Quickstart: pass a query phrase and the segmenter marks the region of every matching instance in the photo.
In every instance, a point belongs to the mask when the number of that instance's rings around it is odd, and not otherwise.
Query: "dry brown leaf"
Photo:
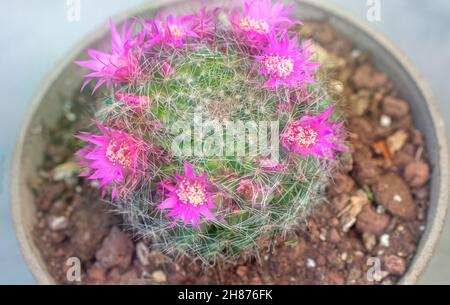
[[[345,207],[337,216],[341,219],[342,231],[347,232],[356,222],[356,218],[362,210],[365,205],[369,203],[369,200],[366,192],[362,190],[358,190],[350,199],[350,204]]]
[[[404,146],[408,138],[408,135],[404,130],[400,130],[388,137],[386,142],[390,153],[393,155],[397,152],[401,150]]]
[[[380,141],[373,144],[372,145],[373,148],[377,153],[382,155],[385,160],[390,161],[392,160],[392,156],[388,147],[385,141]]]

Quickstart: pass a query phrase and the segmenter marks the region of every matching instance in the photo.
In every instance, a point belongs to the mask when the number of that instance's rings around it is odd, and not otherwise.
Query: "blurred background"
[[[105,23],[109,17],[152,0],[16,0],[12,1],[2,0],[0,4],[0,66],[2,70],[0,74],[0,127],[0,284],[35,284],[34,279],[24,263],[17,244],[10,215],[9,198],[9,178],[14,146],[24,115],[33,96],[46,76],[70,49],[87,34]],[[376,28],[385,34],[412,59],[432,88],[450,132],[450,89],[448,75],[450,68],[450,0],[378,0],[381,4],[381,20],[369,22]],[[447,226],[430,266],[422,278],[420,284],[450,284],[450,221]],[[338,5],[361,19],[367,20],[367,11],[374,0],[327,0],[332,4]],[[80,1],[80,20],[67,20],[67,10],[74,1]]]

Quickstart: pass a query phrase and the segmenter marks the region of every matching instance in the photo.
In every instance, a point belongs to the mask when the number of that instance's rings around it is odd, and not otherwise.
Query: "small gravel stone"
[[[111,230],[108,236],[104,240],[101,248],[97,251],[96,256],[101,265],[107,268],[115,267],[119,267],[125,269],[130,265],[132,257],[133,251],[133,244],[127,234],[123,232],[118,228],[114,226]]]
[[[104,283],[106,280],[107,269],[97,264],[92,265],[87,272],[90,279],[97,283]]]
[[[419,188],[423,186],[429,181],[430,177],[430,168],[428,164],[422,161],[417,160],[407,165],[404,171],[404,177],[406,181],[410,186],[415,188]]]
[[[99,202],[91,202],[76,209],[71,219],[74,227],[71,238],[72,245],[76,250],[77,255],[80,259],[88,261],[94,257],[97,250],[102,241],[109,231],[109,226],[110,218]]]
[[[392,121],[391,117],[390,117],[386,115],[382,115],[380,118],[380,124],[381,126],[386,128],[391,126],[392,125]]]
[[[416,206],[412,198],[411,191],[401,177],[394,173],[389,173],[382,176],[377,184],[374,184],[373,191],[376,202],[384,206],[392,214],[406,220],[411,220],[415,219],[417,212]]]
[[[316,263],[313,259],[309,258],[307,260],[307,267],[311,269],[316,268]]]
[[[63,230],[67,228],[69,223],[68,224],[68,219],[64,216],[51,216],[49,219],[49,228],[53,231],[58,231]]]
[[[362,235],[364,245],[365,247],[368,251],[372,251],[376,245],[377,242],[376,235],[366,232]]]
[[[384,260],[384,265],[386,270],[389,274],[399,276],[404,274],[406,270],[406,263],[404,259],[394,255],[389,255],[391,256],[387,256]]]
[[[390,219],[389,215],[385,214],[380,214],[375,211],[374,210],[371,205],[366,205],[358,216],[357,218],[356,227],[360,232],[365,233],[369,233],[377,235],[381,235],[387,227],[389,225]]]
[[[389,116],[396,118],[401,118],[409,114],[410,109],[409,105],[406,101],[392,97],[393,96],[387,96],[383,101],[382,105],[382,109],[383,113]]]
[[[341,240],[340,234],[339,234],[338,230],[335,229],[337,228],[331,228],[328,232],[327,236],[327,240],[332,243],[336,244],[340,242]]]
[[[154,282],[161,283],[165,283],[167,281],[167,277],[165,273],[163,271],[159,270],[152,272],[152,278],[156,281]]]
[[[338,195],[343,193],[347,193],[351,192],[351,191],[355,185],[355,183],[353,179],[347,175],[340,173],[336,173],[333,178],[335,183],[331,186],[329,191],[331,195]]]
[[[387,248],[390,246],[390,235],[386,234],[383,234],[380,238],[380,245]]]
[[[240,277],[242,278],[243,277],[247,276],[248,272],[248,267],[244,266],[239,266],[236,271],[236,274]]]

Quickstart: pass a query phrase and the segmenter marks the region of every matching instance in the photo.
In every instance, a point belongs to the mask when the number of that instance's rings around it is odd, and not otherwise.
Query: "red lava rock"
[[[327,283],[333,285],[344,285],[346,282],[344,275],[343,276],[342,272],[336,271],[330,271],[328,274],[327,279]]]
[[[375,89],[383,86],[388,82],[388,78],[385,73],[375,71],[375,69],[369,64],[364,64],[357,68],[352,78],[353,83],[356,89],[365,89],[363,88],[371,89]]]
[[[253,285],[262,285],[263,283],[260,277],[258,276],[256,276],[250,279],[250,284]]]
[[[348,39],[340,38],[339,38],[334,41],[333,40],[333,45],[331,47],[330,51],[334,54],[340,57],[345,57],[351,54],[353,47],[351,43]]]
[[[362,159],[364,160],[359,159],[356,163],[355,168],[355,178],[358,183],[362,185],[369,185],[369,186],[374,184],[378,181],[381,171],[377,164],[375,160],[371,159]]]
[[[415,160],[414,156],[411,155],[403,151],[400,151],[396,153],[394,157],[393,162],[396,166],[402,168],[406,166]]]
[[[424,145],[424,137],[422,133],[418,130],[414,128],[411,133],[411,135],[412,141],[414,145],[418,145],[420,146]]]
[[[394,255],[389,255],[391,256],[387,256],[384,260],[384,265],[385,269],[389,274],[399,276],[404,274],[406,270],[406,263],[404,259]]]
[[[327,240],[332,243],[336,244],[340,242],[341,240],[341,238],[339,234],[338,230],[334,229],[336,228],[331,228],[328,232],[327,236]]]
[[[350,194],[342,194],[332,198],[332,205],[335,212],[337,214],[343,210],[348,204],[350,200]],[[339,221],[338,225],[340,223]]]
[[[40,210],[47,211],[51,208],[53,203],[59,198],[66,188],[65,184],[64,182],[60,182],[58,183],[52,183],[44,184],[43,189],[40,194],[36,201],[36,205]]]
[[[329,189],[329,192],[332,196],[337,195],[344,193],[348,193],[351,192],[355,184],[354,180],[350,177],[344,174],[340,173],[336,173],[333,178],[334,182]]]
[[[113,267],[109,272],[107,278],[108,276],[108,281],[112,281],[115,282],[120,281],[120,280],[122,273],[120,268],[116,267]]]
[[[57,244],[61,243],[66,239],[66,235],[62,233],[58,232],[51,232],[50,237],[53,243]]]
[[[373,156],[371,149],[367,146],[363,144],[359,144],[355,152],[354,157],[354,169],[353,174],[355,179],[358,184],[363,185],[371,185],[376,183],[381,173],[380,169],[379,164]]]
[[[410,110],[409,104],[406,101],[392,97],[393,96],[387,96],[383,101],[382,105],[382,109],[383,113],[391,117],[396,118],[401,118],[409,114]]]
[[[382,176],[377,184],[374,185],[373,190],[376,202],[384,206],[392,214],[406,220],[414,220],[417,214],[416,206],[412,198],[411,191],[401,177],[394,173],[389,173]]]
[[[236,273],[239,277],[243,278],[241,277],[246,277],[248,273],[248,267],[244,266],[239,266],[236,271]]]
[[[72,222],[74,225],[71,242],[76,251],[76,255],[82,260],[89,260],[93,258],[99,246],[109,230],[110,218],[102,207],[102,204],[94,201],[92,204],[87,205],[75,210]]]
[[[335,30],[328,24],[324,24],[326,25],[320,26],[319,30],[315,33],[315,40],[322,44],[327,45],[333,42],[336,38],[336,34]]]
[[[361,277],[363,273],[361,269],[358,267],[355,266],[350,269],[347,279],[347,283],[350,284],[355,284],[357,280]]]
[[[403,117],[402,117],[392,124],[391,129],[392,131],[401,129],[406,130],[411,128],[413,123],[411,115],[407,115]]]
[[[429,181],[430,177],[430,168],[428,164],[422,161],[418,160],[407,165],[404,171],[404,177],[406,181],[410,186],[415,188],[419,188],[423,186]]]
[[[103,242],[102,247],[98,250],[96,254],[96,258],[101,265],[106,268],[119,267],[125,269],[130,265],[133,253],[134,246],[128,235],[120,230],[120,229],[114,226],[111,230],[109,234]]]
[[[417,199],[420,200],[426,200],[428,198],[429,190],[427,187],[423,187],[416,190],[414,190],[414,194]]]
[[[124,285],[134,285],[143,284],[143,283],[139,278],[137,271],[134,269],[132,269],[124,273],[120,276],[120,283]]]
[[[345,152],[341,155],[340,159],[341,165],[341,170],[345,173],[350,173],[353,169],[353,157],[351,153],[349,152]]]
[[[53,214],[62,214],[67,208],[68,207],[65,201],[63,200],[58,200],[54,202],[52,207],[51,208],[50,212]]]
[[[374,234],[379,236],[379,235],[383,234],[390,222],[390,216],[385,214],[380,214],[374,211],[371,205],[365,205],[363,209],[357,217],[356,228],[362,233],[369,233]]]
[[[369,121],[361,117],[351,117],[349,121],[349,128],[353,133],[357,134],[359,138],[361,141],[370,142],[372,137],[374,128],[373,127]]]
[[[101,284],[106,282],[106,279],[107,269],[97,264],[94,264],[93,266],[88,269],[87,273],[90,279],[95,282]]]

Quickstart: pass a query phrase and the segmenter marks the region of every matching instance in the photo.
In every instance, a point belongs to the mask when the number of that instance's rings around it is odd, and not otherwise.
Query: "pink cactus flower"
[[[108,128],[102,125],[96,124],[102,135],[96,135],[89,133],[81,133],[76,137],[89,144],[76,152],[76,155],[81,158],[80,165],[86,167],[86,171],[80,175],[92,180],[99,180],[99,187],[112,189],[112,199],[118,194],[118,188],[125,183],[126,178],[136,179],[145,169],[145,163],[142,162],[147,154],[147,147],[146,143],[131,136],[124,132]]]
[[[191,28],[191,24],[193,17],[192,15],[188,15],[177,17],[170,15],[164,20],[160,15],[154,20],[148,20],[144,22],[144,30],[149,38],[146,43],[146,48],[152,47],[157,44],[167,45],[172,47],[185,48],[184,44],[189,37],[197,38],[199,37]]]
[[[334,159],[336,153],[341,152],[346,150],[342,143],[343,139],[342,123],[329,122],[335,107],[334,105],[318,116],[304,116],[299,120],[292,123],[287,129],[285,133],[281,135],[281,143],[288,151],[299,154],[304,158],[311,156],[315,158],[325,158]]]
[[[97,82],[93,90],[94,93],[100,86],[104,84],[109,88],[111,84],[118,83],[131,83],[140,77],[141,71],[139,60],[140,52],[137,46],[137,37],[133,37],[134,28],[134,24],[128,29],[126,21],[123,25],[121,33],[119,34],[111,19],[110,24],[112,35],[112,50],[111,54],[106,53],[91,49],[88,49],[87,53],[92,59],[84,61],[74,61],[78,65],[94,71],[84,75],[85,81],[83,84],[82,89],[93,80],[97,78]]]
[[[115,96],[116,99],[121,102],[126,106],[132,108],[130,109],[136,112],[141,112],[148,108],[150,105],[150,100],[148,96],[138,96],[130,94],[122,93],[116,93]]]
[[[249,43],[256,44],[263,44],[267,41],[268,35],[272,33],[276,34],[281,31],[285,31],[294,25],[301,23],[290,18],[288,16],[294,6],[292,5],[285,7],[281,0],[273,4],[271,0],[244,0],[244,11],[230,16],[229,18],[237,32],[243,35]]]
[[[216,33],[217,21],[217,17],[219,12],[219,8],[215,8],[208,11],[206,7],[202,7],[199,11],[199,13],[193,16],[192,21],[192,29],[198,36],[201,41],[214,38]]]
[[[298,47],[298,35],[290,40],[288,35],[284,35],[279,41],[274,34],[269,37],[268,47],[264,48],[262,56],[257,56],[263,67],[260,73],[269,76],[268,80],[262,87],[276,88],[282,85],[286,86],[290,88],[297,87],[304,89],[306,84],[314,84],[315,69],[319,66],[319,63],[310,61],[315,53],[309,50],[310,45],[309,41]]]
[[[204,173],[199,176],[195,175],[193,168],[187,161],[184,165],[184,176],[181,176],[177,173],[175,177],[176,181],[176,185],[161,182],[162,187],[168,191],[166,195],[168,198],[158,205],[158,209],[171,210],[168,214],[168,216],[174,218],[174,225],[177,221],[181,220],[184,225],[192,224],[195,228],[202,222],[202,218],[209,220],[217,220],[216,216],[212,214],[211,209],[217,208],[213,202],[213,198],[209,190],[210,184],[207,180],[206,174]]]

